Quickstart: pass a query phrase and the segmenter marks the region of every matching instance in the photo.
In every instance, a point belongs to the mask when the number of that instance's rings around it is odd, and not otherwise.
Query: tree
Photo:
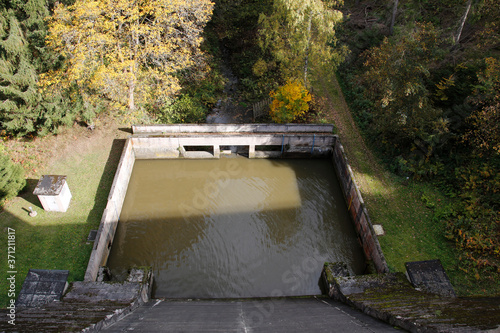
[[[36,67],[39,68],[44,66],[46,64],[41,64],[42,61],[46,60],[48,56],[53,56],[48,51],[45,45],[45,38],[48,32],[47,25],[45,19],[50,15],[47,0],[25,0],[27,1],[10,0],[11,4],[16,11],[16,15],[20,22],[22,22],[25,28],[25,34],[29,49],[33,59],[37,62]]]
[[[299,116],[305,113],[309,108],[308,102],[311,101],[311,96],[302,83],[296,80],[288,80],[285,85],[270,93],[270,97],[273,98],[270,108],[270,113],[273,120],[278,123],[289,123]]]
[[[414,140],[418,137],[430,132],[435,123],[441,116],[441,112],[432,105],[431,94],[427,86],[427,81],[430,75],[430,68],[435,60],[438,43],[437,34],[432,25],[421,25],[398,39],[396,38],[390,40],[386,38],[380,46],[372,48],[365,54],[366,60],[364,64],[367,69],[361,78],[365,84],[367,97],[374,102],[373,115],[373,123],[378,132],[382,134],[383,139],[392,143],[398,143],[405,144]]]
[[[8,200],[16,196],[24,187],[26,183],[24,176],[24,171],[22,167],[13,163],[7,155],[0,153],[0,206],[6,200]]]
[[[465,11],[460,21],[459,26],[456,37],[454,38],[455,42],[455,44],[458,44],[460,40],[463,29],[464,26],[469,14],[472,4],[472,0],[468,0],[467,2]]]
[[[63,97],[58,92],[52,96],[42,96],[39,91],[38,82],[39,73],[48,67],[47,63],[53,63],[54,61],[47,62],[51,55],[43,46],[43,40],[46,30],[43,19],[48,13],[45,1],[30,0],[26,2],[16,1],[5,1],[1,4],[5,7],[0,13],[0,128],[11,134],[22,136],[28,134],[37,133],[43,135],[50,131],[54,133],[61,124],[67,124],[73,122],[75,110],[67,107]]]
[[[394,31],[394,26],[397,12],[398,8],[398,4],[399,0],[394,0],[392,15],[391,19],[390,28],[390,35],[392,35]]]
[[[213,3],[208,0],[185,1],[181,0],[168,1],[164,0],[76,0],[72,6],[57,5],[49,23],[50,34],[47,43],[66,58],[65,66],[60,70],[52,72],[44,78],[44,87],[57,86],[68,88],[74,85],[87,102],[94,103],[99,94],[112,100],[122,106],[127,106],[129,110],[134,110],[137,103],[152,101],[161,104],[180,89],[179,81],[175,76],[176,72],[192,65],[193,59],[200,53],[201,35],[204,26],[211,16]]]
[[[259,19],[260,27],[260,45],[263,51],[268,54],[279,63],[282,77],[298,77],[303,76],[305,82],[307,82],[308,71],[311,63],[315,65],[333,60],[337,65],[343,57],[343,50],[335,50],[329,45],[335,45],[335,25],[341,22],[343,17],[340,11],[333,9],[337,1],[307,0],[275,0],[273,8],[273,12],[269,15],[261,14]]]
[[[486,68],[482,71],[478,73],[479,84],[477,86],[473,96],[471,96],[471,101],[479,107],[468,119],[473,128],[463,137],[474,146],[474,150],[479,156],[490,155],[500,157],[500,61],[494,58],[490,57],[485,59]]]
[[[35,69],[31,62],[26,39],[19,23],[12,10],[2,12],[0,19],[0,87],[0,113],[1,127],[11,133],[21,132],[23,134],[35,131],[38,114],[31,109],[38,100],[37,88],[36,81],[37,77]]]

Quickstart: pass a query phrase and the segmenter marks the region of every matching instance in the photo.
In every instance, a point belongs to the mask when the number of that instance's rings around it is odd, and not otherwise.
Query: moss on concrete
[[[415,289],[408,281],[403,273],[393,273],[381,275],[368,275],[344,278],[334,278],[333,280],[345,298],[345,302],[367,313],[385,321],[409,330],[436,331],[474,331],[495,329],[500,326],[500,298],[462,298],[444,297]]]

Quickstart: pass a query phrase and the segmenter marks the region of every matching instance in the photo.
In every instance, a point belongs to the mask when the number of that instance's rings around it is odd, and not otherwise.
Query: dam
[[[341,151],[337,137],[332,135],[332,125],[181,125],[134,127],[134,135],[127,140],[85,276],[86,281],[96,281],[100,266],[108,266],[116,279],[126,275],[130,267],[152,266],[156,282],[155,297],[182,298],[274,297],[279,296],[313,295],[321,293],[319,279],[324,262],[344,261],[353,275],[364,274],[370,261],[378,272],[386,270],[386,265],[370,224],[361,199],[352,179],[338,176],[349,171],[336,163],[335,150]]]

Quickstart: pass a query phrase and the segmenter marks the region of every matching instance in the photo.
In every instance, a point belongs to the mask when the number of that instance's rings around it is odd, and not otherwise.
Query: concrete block
[[[435,260],[431,260],[405,263],[408,277],[413,286],[438,295],[452,297],[456,297],[453,287],[439,259]]]
[[[382,236],[385,235],[385,230],[384,230],[382,225],[378,224],[374,224],[373,227],[374,230],[376,235],[378,236]]]
[[[66,181],[67,177],[62,175],[43,175],[40,179],[33,193],[35,195],[37,195],[45,211],[67,212],[72,196]]]

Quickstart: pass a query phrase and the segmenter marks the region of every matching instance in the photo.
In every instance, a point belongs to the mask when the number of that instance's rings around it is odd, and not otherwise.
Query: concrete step
[[[229,300],[153,300],[116,323],[101,331],[114,333],[131,331],[142,332],[288,332],[328,332],[377,333],[398,331],[390,326],[374,319],[341,303],[325,298],[308,297],[304,298]]]

